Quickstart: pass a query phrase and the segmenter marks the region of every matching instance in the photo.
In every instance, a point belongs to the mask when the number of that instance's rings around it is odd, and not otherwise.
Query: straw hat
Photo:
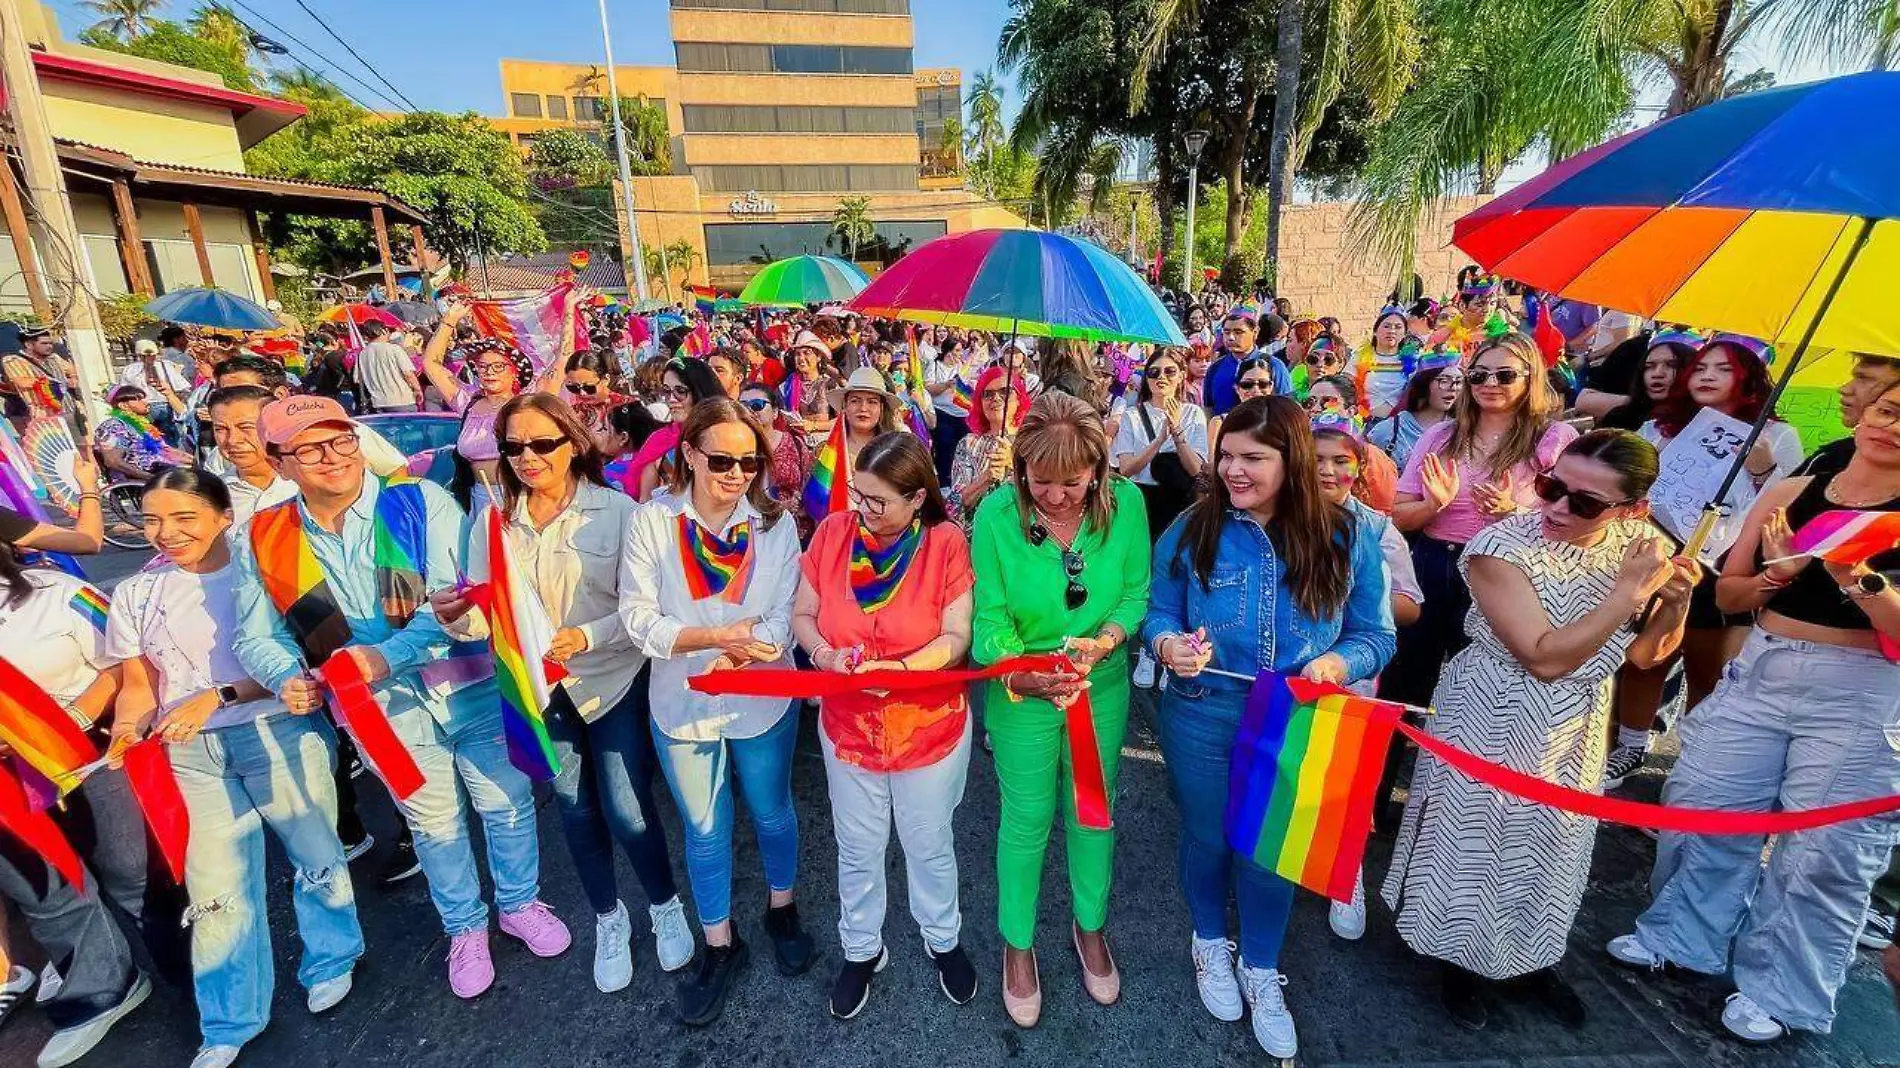
[[[888,405],[901,410],[903,399],[890,389],[885,375],[874,367],[865,365],[854,370],[842,388],[831,390],[827,401],[834,410],[842,411],[845,398],[852,393],[869,393],[877,395]]]

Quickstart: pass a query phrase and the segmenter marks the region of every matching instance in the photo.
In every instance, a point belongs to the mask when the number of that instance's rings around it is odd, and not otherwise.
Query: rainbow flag
[[[1399,708],[1338,688],[1268,671],[1258,675],[1248,699],[1234,747],[1225,824],[1226,839],[1231,848],[1281,877],[1340,902],[1350,901],[1371,826],[1372,811],[1387,749],[1400,716]]]
[[[814,522],[848,507],[849,493],[849,479],[846,465],[845,420],[841,417],[834,421],[833,428],[825,443],[815,455],[811,472],[803,491],[802,501],[805,512]]]
[[[702,319],[684,338],[679,352],[689,357],[703,358],[712,352],[715,346],[712,339],[708,323]]]
[[[69,606],[85,619],[98,631],[103,633],[106,628],[110,601],[99,591],[90,585],[84,585],[70,599]]]
[[[975,401],[974,397],[973,384],[964,378],[960,370],[953,379],[952,396],[954,405],[966,416],[972,411]]]
[[[572,298],[572,283],[563,283],[534,296],[506,301],[477,300],[471,302],[473,320],[481,336],[501,340],[528,357],[538,374],[560,359],[563,330],[563,316],[580,314],[578,302]]]
[[[491,505],[486,511],[489,574],[485,604],[506,741],[511,763],[531,778],[541,781],[552,779],[560,764],[547,731],[546,718],[554,683],[565,677],[565,671],[545,659],[555,631],[538,596],[509,558],[500,509]]]
[[[692,285],[686,288],[693,298],[695,310],[703,317],[710,318],[715,314],[718,296],[718,291],[707,287]]]
[[[78,724],[47,693],[5,658],[0,656],[0,740],[28,766],[52,783],[62,796],[79,785],[78,770],[99,759],[99,751]]]
[[[1795,532],[1791,546],[1794,555],[1816,557],[1838,565],[1851,566],[1859,564],[1880,553],[1900,548],[1900,513],[1847,510],[1828,510],[1816,516]]]

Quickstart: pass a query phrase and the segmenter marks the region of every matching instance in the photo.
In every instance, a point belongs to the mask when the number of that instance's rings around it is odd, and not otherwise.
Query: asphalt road
[[[602,995],[591,985],[592,926],[550,804],[542,808],[543,895],[574,927],[577,944],[561,959],[541,962],[512,940],[496,937],[497,986],[472,1004],[451,996],[444,979],[446,946],[420,877],[389,893],[366,885],[381,850],[359,864],[358,904],[369,947],[350,999],[325,1019],[309,1017],[294,979],[297,947],[288,894],[289,875],[273,842],[272,918],[278,981],[273,1025],[248,1047],[241,1064],[277,1068],[586,1068],[627,1065],[703,1068],[806,1063],[844,1068],[938,1068],[963,1064],[1220,1066],[1268,1064],[1246,1025],[1215,1022],[1199,1005],[1187,952],[1189,925],[1174,875],[1175,814],[1154,737],[1152,709],[1140,704],[1125,753],[1118,804],[1117,878],[1108,931],[1125,980],[1122,1003],[1102,1009],[1083,994],[1066,931],[1067,894],[1059,836],[1050,851],[1041,909],[1040,948],[1046,1010],[1040,1027],[1025,1031],[1012,1026],[1000,1004],[993,865],[997,789],[989,762],[979,750],[958,824],[967,945],[983,985],[974,1003],[957,1008],[941,996],[904,903],[901,851],[893,843],[887,940],[893,956],[859,1019],[843,1024],[827,1017],[826,998],[837,965],[835,859],[822,763],[807,715],[793,776],[801,825],[801,909],[823,952],[813,972],[789,981],[773,972],[759,926],[765,895],[752,836],[740,821],[734,915],[758,950],[719,1022],[701,1031],[683,1028],[672,1013],[672,979],[659,971],[641,918],[645,901],[624,863],[621,890],[636,918],[636,977],[630,989]],[[1836,1032],[1754,1050],[1728,1038],[1715,1019],[1728,988],[1716,981],[1649,978],[1616,968],[1600,950],[1644,906],[1652,843],[1636,831],[1606,826],[1599,835],[1594,876],[1563,968],[1590,1010],[1586,1028],[1568,1032],[1531,1006],[1505,1003],[1482,1034],[1450,1026],[1437,1003],[1434,967],[1405,950],[1376,899],[1366,939],[1347,944],[1329,933],[1324,902],[1305,894],[1295,910],[1283,967],[1292,979],[1286,997],[1300,1027],[1302,1065],[1330,1068],[1502,1068],[1724,1066],[1758,1068],[1895,1068],[1900,1065],[1900,1016],[1873,954],[1861,954],[1841,995]],[[196,1015],[188,991],[163,985],[81,1065],[185,1066],[197,1045]],[[50,1030],[42,1014],[26,1008],[0,1034],[0,1067],[27,1066]],[[1383,874],[1390,840],[1375,839],[1367,862],[1369,884]],[[99,559],[101,580],[136,569],[137,557]],[[385,842],[394,816],[380,796],[370,827]],[[1662,775],[1649,769],[1628,790],[1653,799]],[[670,801],[661,801],[676,857],[680,841]]]

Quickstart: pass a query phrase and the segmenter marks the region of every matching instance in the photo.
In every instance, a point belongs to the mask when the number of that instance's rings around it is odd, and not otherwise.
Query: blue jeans
[[[561,765],[553,784],[565,835],[584,892],[597,915],[612,912],[618,902],[613,845],[617,840],[632,864],[651,905],[664,904],[677,896],[664,828],[657,817],[652,788],[657,756],[649,729],[648,679],[644,671],[616,705],[590,723],[569,712],[549,719],[548,731]]]
[[[1295,885],[1232,850],[1224,839],[1224,818],[1228,794],[1231,753],[1246,700],[1245,692],[1212,691],[1192,680],[1171,679],[1158,707],[1160,742],[1175,799],[1181,815],[1178,862],[1180,879],[1196,936],[1210,940],[1227,938],[1227,906],[1231,891],[1239,914],[1241,960],[1248,967],[1277,968],[1294,896]]]
[[[469,836],[462,789],[482,822],[497,907],[509,913],[532,903],[538,896],[539,863],[532,784],[508,759],[496,687],[492,679],[464,686],[449,697],[440,723],[427,706],[413,707],[390,717],[392,729],[413,755],[426,783],[399,806],[414,835],[417,856],[429,883],[432,900],[450,937],[486,927],[488,919]]]
[[[789,786],[799,716],[789,709],[776,725],[757,737],[703,742],[683,741],[667,737],[656,725],[652,730],[659,760],[680,813],[685,837],[686,866],[701,926],[712,927],[731,918],[733,799],[729,771],[735,771],[754,827],[769,888],[781,892],[794,888],[797,869],[798,823]]]
[[[1827,1034],[1836,1011],[1835,996],[1845,980],[1874,882],[1887,870],[1900,819],[1889,815],[1780,836],[1765,868],[1762,836],[1661,834],[1651,880],[1654,902],[1636,921],[1642,942],[1677,965],[1718,975],[1731,966],[1736,987],[1777,1020],[1791,1027]],[[1684,717],[1680,757],[1664,789],[1665,804],[1737,811],[1801,810],[1900,793],[1900,668],[1875,653],[1780,638],[1756,628],[1709,697]]]
[[[191,823],[185,866],[194,981],[204,1045],[243,1045],[266,1027],[275,984],[267,904],[265,826],[278,838],[294,868],[293,901],[303,952],[297,978],[305,988],[349,973],[364,950],[349,873],[335,829],[336,803],[332,778],[333,737],[322,718],[279,715],[205,732],[167,750]]]

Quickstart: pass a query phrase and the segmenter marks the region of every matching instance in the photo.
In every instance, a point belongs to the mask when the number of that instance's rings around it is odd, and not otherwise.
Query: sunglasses
[[[536,456],[548,456],[570,443],[564,436],[556,438],[538,438],[526,440],[503,440],[496,445],[500,456],[512,459],[520,457],[526,452],[532,451]]]
[[[1508,387],[1527,377],[1526,373],[1513,368],[1488,369],[1484,368],[1473,368],[1465,373],[1464,382],[1472,386],[1484,386],[1493,382],[1500,386]]]
[[[1243,393],[1259,392],[1268,394],[1272,392],[1273,384],[1270,378],[1261,378],[1240,380],[1236,385],[1236,392]]]
[[[597,394],[600,388],[599,383],[589,384],[568,383],[567,388],[569,392],[577,395],[590,396]]]
[[[1155,369],[1149,373],[1148,377],[1152,379],[1164,380],[1178,377],[1181,373],[1179,369],[1172,366],[1164,366]]]
[[[1590,520],[1598,518],[1608,509],[1634,503],[1633,501],[1609,502],[1589,494],[1572,490],[1562,481],[1552,475],[1540,473],[1534,477],[1533,484],[1535,492],[1544,502],[1554,504],[1561,500],[1566,501],[1569,511],[1580,519]]]
[[[1081,555],[1073,550],[1063,550],[1061,557],[1067,581],[1065,589],[1065,605],[1069,611],[1077,611],[1082,608],[1087,598],[1087,591],[1080,580],[1084,565],[1084,561]]]
[[[721,453],[703,453],[707,468],[712,474],[725,474],[731,472],[735,466],[744,474],[748,476],[756,475],[763,465],[763,458],[756,453],[743,456],[737,456]]]
[[[766,398],[754,397],[740,401],[746,408],[755,413],[763,413],[772,407],[772,402]]]

